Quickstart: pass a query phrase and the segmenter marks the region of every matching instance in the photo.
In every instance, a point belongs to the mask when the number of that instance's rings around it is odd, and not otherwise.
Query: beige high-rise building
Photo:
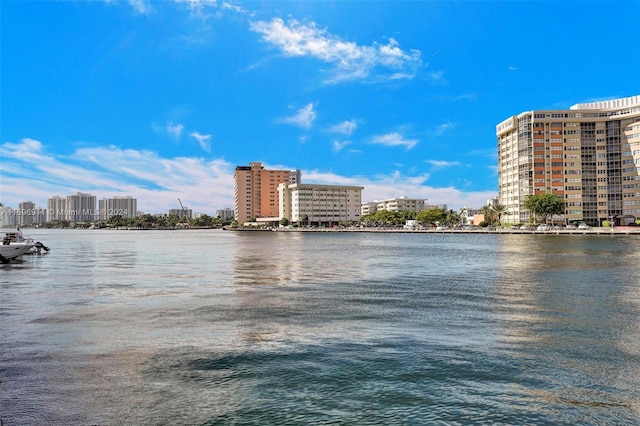
[[[249,166],[237,166],[234,174],[235,192],[235,218],[239,223],[243,223],[255,218],[279,217],[279,203],[278,186],[281,182],[289,184],[300,183],[301,175],[300,170],[269,170],[265,169],[261,162],[251,162]]]
[[[598,102],[576,104],[568,110],[534,110],[511,117],[497,125],[499,202],[507,207],[509,214],[503,216],[503,222],[516,223],[527,223],[531,214],[524,206],[526,196],[553,192],[567,201],[565,215],[553,217],[554,221],[565,221],[584,220],[587,224],[596,226],[607,220],[613,220],[618,225],[623,225],[640,216],[640,95],[630,97]]]

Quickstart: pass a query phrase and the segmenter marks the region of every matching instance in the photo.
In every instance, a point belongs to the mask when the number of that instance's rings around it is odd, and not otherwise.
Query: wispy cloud
[[[476,100],[477,98],[477,94],[475,93],[465,93],[467,94],[462,94],[454,97],[453,100],[454,101],[465,100]]]
[[[487,148],[483,149],[477,149],[469,151],[470,152],[464,153],[468,156],[477,157],[484,157],[494,159],[496,163],[497,161],[497,149]]]
[[[518,69],[518,68],[514,66],[510,66],[507,68],[511,71],[517,71]]]
[[[211,9],[218,8],[218,2],[215,0],[174,0],[175,3],[183,5],[187,7],[190,12],[190,17],[195,18],[205,21],[210,18],[212,15]]]
[[[351,136],[357,127],[358,125],[357,121],[352,119],[353,120],[347,120],[340,123],[331,127],[330,127],[329,131],[333,133],[337,133],[342,134],[347,136]]]
[[[179,123],[174,125],[172,121],[170,121],[167,125],[162,128],[167,134],[175,138],[175,139],[179,139],[182,134],[182,129],[184,129],[183,125]]]
[[[333,73],[328,82],[336,83],[343,81],[372,78],[383,79],[412,79],[418,68],[422,66],[421,52],[417,50],[406,51],[401,49],[398,42],[392,38],[385,44],[374,43],[370,46],[361,46],[353,42],[345,41],[323,29],[318,28],[315,22],[301,23],[294,19],[286,23],[280,18],[275,18],[270,21],[259,21],[251,23],[250,29],[262,35],[264,41],[278,48],[285,55],[291,57],[311,57],[333,66]]]
[[[453,122],[448,121],[439,125],[432,129],[432,134],[435,136],[440,136],[447,131],[451,130],[454,126]]]
[[[196,139],[203,150],[210,153],[211,151],[210,140],[211,142],[212,136],[210,135],[201,134],[198,132],[193,132],[189,134],[191,135],[190,136]]]
[[[423,198],[434,204],[447,204],[448,208],[458,209],[462,207],[480,207],[486,204],[486,200],[497,195],[494,191],[479,191],[467,192],[452,186],[438,188],[428,185],[429,174],[406,175],[398,171],[385,175],[347,177],[315,170],[302,170],[305,181],[323,184],[364,186],[362,197],[363,202],[407,196],[414,198]]]
[[[445,85],[448,83],[444,76],[444,73],[441,71],[433,71],[428,74],[429,81],[430,80],[434,83],[438,84]]]
[[[341,151],[342,150],[352,142],[349,141],[334,141],[333,144],[333,151],[336,152],[336,153]]]
[[[71,156],[62,156],[49,153],[41,142],[31,139],[24,139],[17,143],[6,143],[0,146],[0,155],[10,161],[3,162],[3,203],[15,206],[28,194],[36,204],[46,206],[46,199],[56,195],[68,195],[79,191],[91,193],[99,198],[121,195],[130,195],[137,198],[140,209],[149,213],[165,212],[170,208],[175,208],[179,197],[196,211],[214,213],[216,209],[233,206],[233,178],[234,166],[221,159],[207,161],[197,158],[186,157],[162,158],[154,152],[144,150],[122,149],[112,146],[77,149]]]
[[[128,0],[129,5],[131,6],[136,13],[144,15],[147,15],[153,12],[153,8],[150,2],[143,0]]]
[[[460,162],[456,161],[435,160],[427,160],[426,162],[437,168],[442,168],[460,165]]]
[[[397,132],[393,132],[387,134],[376,136],[370,142],[374,144],[379,144],[387,146],[404,146],[408,150],[412,149],[419,141],[418,139],[407,139],[401,134]]]
[[[130,195],[138,199],[138,206],[143,211],[151,213],[165,212],[170,208],[177,208],[178,197],[195,211],[214,214],[216,209],[234,206],[234,183],[233,175],[235,166],[221,159],[204,160],[200,158],[188,157],[163,158],[155,152],[146,150],[122,149],[112,146],[78,148],[71,156],[63,156],[49,152],[44,144],[37,140],[26,138],[16,143],[8,142],[0,145],[0,155],[3,159],[2,185],[2,203],[15,208],[19,202],[31,200],[38,206],[46,207],[46,199],[56,195],[70,195],[79,191],[91,193],[99,198]],[[301,170],[304,182],[364,186],[363,201],[391,198],[405,195],[417,198],[425,198],[435,203],[444,203],[453,208],[465,206],[478,207],[484,205],[487,199],[496,195],[494,191],[465,192],[452,186],[441,188],[428,186],[429,174],[403,174],[397,171],[389,175],[359,176],[344,176],[317,170]],[[264,166],[268,168],[296,169],[290,165]]]
[[[313,103],[310,103],[303,107],[299,109],[295,115],[282,119],[282,122],[290,124],[306,129],[310,129],[313,123],[316,118],[316,112]]]

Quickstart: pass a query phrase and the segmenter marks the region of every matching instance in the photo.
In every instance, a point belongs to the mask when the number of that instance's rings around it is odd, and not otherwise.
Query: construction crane
[[[180,199],[178,197],[178,200],[180,204],[185,217],[187,221],[188,227],[191,227],[191,222],[188,214]]]

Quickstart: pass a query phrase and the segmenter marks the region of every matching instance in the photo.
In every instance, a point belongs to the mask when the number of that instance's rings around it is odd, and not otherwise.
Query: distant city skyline
[[[637,95],[640,35],[637,29],[640,2],[501,2],[233,2],[132,0],[81,2],[0,2],[2,125],[0,136],[0,202],[15,207],[26,200],[44,208],[49,196],[89,192],[100,198],[132,195],[144,212],[157,213],[179,208],[178,197],[195,212],[210,214],[234,206],[234,167],[257,160],[270,169],[301,170],[304,183],[363,186],[363,202],[403,197],[420,198],[455,209],[481,206],[498,194],[496,125],[507,117],[538,109],[565,109],[575,104]]]

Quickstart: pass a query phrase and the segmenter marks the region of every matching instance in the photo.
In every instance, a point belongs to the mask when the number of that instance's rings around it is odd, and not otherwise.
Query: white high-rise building
[[[66,212],[66,199],[59,196],[55,196],[48,199],[47,202],[47,215],[46,222],[60,221],[65,220],[67,215]]]
[[[181,219],[191,219],[193,218],[193,214],[192,209],[187,208],[189,207],[184,207],[184,209],[169,209],[168,214],[171,215],[175,215],[179,217]]]
[[[616,224],[626,224],[640,216],[640,95],[600,102],[577,104],[566,110],[537,110],[525,112],[507,119],[497,125],[499,203],[505,205],[509,214],[503,216],[505,222],[516,223],[527,223],[531,215],[524,205],[527,196],[548,193],[556,194],[567,202],[565,215],[553,218],[558,221],[584,221],[591,225],[599,225],[605,220],[613,219]]]
[[[0,227],[5,228],[13,227],[17,225],[17,217],[16,212],[13,208],[5,206],[0,206]]]
[[[99,220],[107,220],[113,216],[120,216],[124,218],[135,218],[137,214],[137,199],[130,196],[121,197],[119,196],[115,196],[111,198],[106,198],[99,200],[98,217]]]
[[[34,221],[36,214],[35,202],[28,201],[18,203],[17,220],[19,226],[28,226],[37,223]]]
[[[224,220],[229,219],[233,219],[234,217],[234,210],[229,208],[223,208],[225,209],[220,209],[216,211],[216,216]]]
[[[97,220],[97,214],[96,197],[90,194],[78,192],[76,195],[70,195],[66,197],[66,202],[65,219],[75,223],[80,222],[93,222]]]

